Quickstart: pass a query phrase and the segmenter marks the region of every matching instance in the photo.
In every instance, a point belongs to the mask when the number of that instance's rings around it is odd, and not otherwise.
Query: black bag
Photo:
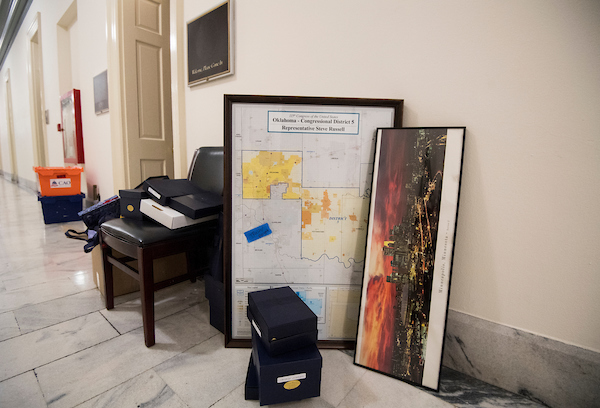
[[[78,213],[87,228],[86,231],[80,232],[71,229],[65,232],[65,235],[69,238],[77,239],[86,241],[88,243],[84,247],[84,252],[88,253],[91,252],[94,247],[99,244],[99,230],[102,223],[111,219],[120,217],[120,197],[115,195],[84,210]]]

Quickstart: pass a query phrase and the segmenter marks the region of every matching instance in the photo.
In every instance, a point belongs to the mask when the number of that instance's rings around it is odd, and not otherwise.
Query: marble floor
[[[203,282],[179,284],[156,293],[156,346],[147,349],[144,344],[138,293],[120,296],[114,310],[106,311],[102,298],[93,281],[91,255],[84,253],[82,241],[65,238],[64,232],[70,228],[80,231],[85,229],[82,222],[45,225],[37,196],[0,177],[0,408],[137,407],[191,408],[200,407],[259,407],[258,401],[244,401],[244,384],[250,349],[225,349],[222,334],[210,326]],[[321,397],[281,405],[294,407],[534,407],[539,405],[526,399],[491,386],[446,368],[442,370],[440,392],[430,392],[353,365],[352,352],[335,350],[322,350],[323,360]]]

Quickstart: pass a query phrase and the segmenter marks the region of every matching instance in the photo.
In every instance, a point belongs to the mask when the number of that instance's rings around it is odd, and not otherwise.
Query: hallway
[[[66,238],[63,233],[70,228],[80,231],[86,228],[82,222],[45,225],[36,195],[0,177],[0,408],[75,407],[259,407],[258,401],[244,401],[244,384],[250,349],[225,349],[223,335],[210,326],[203,282],[185,282],[156,293],[156,345],[150,349],[144,346],[140,305],[137,292],[116,298],[116,308],[108,312],[93,281],[91,255],[83,253],[83,242]],[[323,363],[321,397],[288,404],[294,407],[501,407],[508,406],[535,407],[541,405],[447,369],[442,370],[441,393],[433,393],[353,365],[351,352],[322,349]]]

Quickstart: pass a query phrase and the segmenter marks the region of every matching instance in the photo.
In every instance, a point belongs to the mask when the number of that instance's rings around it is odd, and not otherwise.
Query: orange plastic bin
[[[41,196],[64,196],[80,194],[81,182],[81,172],[83,171],[83,167],[34,167],[34,171],[38,174]]]

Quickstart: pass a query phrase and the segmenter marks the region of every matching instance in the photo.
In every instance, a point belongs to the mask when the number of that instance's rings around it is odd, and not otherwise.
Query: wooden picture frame
[[[224,242],[225,340],[226,347],[250,347],[250,324],[246,316],[247,296],[250,291],[289,285],[313,310],[318,317],[319,347],[354,348],[363,267],[367,220],[376,129],[382,126],[402,126],[403,100],[243,95],[225,95],[225,139]]]
[[[355,364],[426,388],[438,389],[448,305],[448,299],[457,219],[465,130],[464,126],[443,128],[422,128],[378,129],[377,142],[370,209],[365,268],[363,280],[355,359]]]

